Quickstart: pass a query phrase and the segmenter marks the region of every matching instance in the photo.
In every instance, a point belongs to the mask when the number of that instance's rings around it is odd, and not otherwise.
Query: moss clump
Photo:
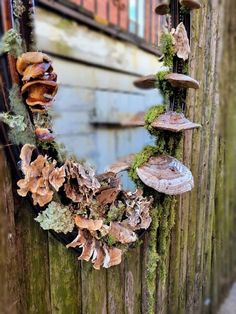
[[[164,70],[162,71],[161,71],[156,74],[157,86],[156,86],[160,91],[160,92],[163,97],[165,104],[173,94],[173,90],[171,86],[167,80],[165,79],[166,75],[170,73],[170,71],[168,70]]]
[[[16,58],[22,54],[24,52],[22,46],[23,43],[21,37],[17,31],[17,30],[12,28],[5,33],[1,39],[0,44],[0,55],[4,53],[8,53],[15,57]]]
[[[9,98],[11,111],[13,112],[15,116],[19,116],[24,117],[23,122],[26,126],[27,127],[23,130],[19,130],[18,128],[14,128],[9,131],[9,138],[11,142],[18,145],[27,143],[30,144],[35,144],[35,136],[32,128],[32,124],[29,117],[27,110],[23,102],[18,85],[14,84],[12,87],[9,91]]]
[[[108,224],[112,221],[121,221],[121,220],[126,208],[125,203],[124,205],[120,200],[117,206],[113,205],[110,208],[107,214],[106,219],[104,223],[107,224]]]
[[[15,17],[20,18],[25,11],[26,9],[24,5],[23,4],[22,0],[13,0],[13,12],[15,16]]]
[[[144,147],[142,151],[137,154],[136,155],[132,165],[130,169],[129,174],[130,177],[138,186],[142,186],[143,185],[137,174],[136,169],[142,165],[149,160],[152,156],[157,154],[159,151],[158,152],[158,147],[149,145],[145,147]]]
[[[155,130],[151,125],[154,121],[157,118],[166,111],[166,106],[164,105],[157,105],[150,108],[149,109],[146,113],[145,116],[145,128],[152,134],[156,132],[154,132]]]
[[[164,56],[163,62],[164,66],[171,68],[173,67],[173,58],[175,54],[175,48],[173,44],[173,38],[170,32],[163,32],[160,39],[160,48],[161,52]]]
[[[49,230],[51,229],[57,232],[67,233],[72,231],[75,225],[72,212],[70,211],[69,207],[63,205],[54,201],[49,204],[47,208],[36,217],[35,220],[40,223],[40,226],[45,230]]]
[[[149,233],[149,237],[148,252],[146,268],[147,269],[146,276],[146,281],[148,294],[147,298],[148,302],[148,313],[154,313],[155,298],[154,293],[155,295],[156,285],[156,271],[158,263],[160,258],[158,253],[157,252],[157,232],[159,225],[159,221],[162,208],[158,206],[151,210],[151,214],[152,222]]]
[[[20,115],[15,115],[11,114],[8,112],[3,112],[5,113],[0,113],[0,121],[4,122],[6,124],[11,128],[15,128],[16,131],[21,132],[25,130],[26,129],[26,125],[24,121],[24,117]]]

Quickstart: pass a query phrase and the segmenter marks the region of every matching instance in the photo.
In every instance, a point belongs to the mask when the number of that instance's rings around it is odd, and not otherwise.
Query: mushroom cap
[[[114,238],[119,242],[123,244],[126,244],[134,242],[137,240],[137,236],[135,232],[134,231],[118,222],[111,222],[110,227],[110,229],[108,233],[110,235]]]
[[[35,131],[36,138],[41,141],[45,142],[49,142],[54,140],[55,139],[52,133],[46,128],[36,128]]]
[[[48,55],[45,54],[41,52],[26,52],[28,53],[24,53],[19,57],[18,58],[16,63],[16,67],[19,74],[23,75],[25,70],[28,66],[32,64],[36,64],[46,62],[51,62],[51,60]]]
[[[53,68],[52,69],[51,63],[47,63],[43,62],[45,63],[34,64],[30,65],[25,69],[22,80],[24,81],[28,81],[31,79],[40,78],[47,72],[52,72]]]
[[[134,160],[135,156],[135,154],[130,154],[126,156],[119,159],[115,162],[109,166],[108,167],[106,170],[108,172],[112,172],[117,174],[123,171],[125,171],[129,169]]]
[[[142,182],[146,185],[161,193],[171,195],[175,195],[182,194],[191,190],[194,186],[193,177],[191,171],[178,160],[170,156],[164,155],[151,157],[145,164],[140,167],[136,169],[138,175]]]
[[[58,89],[58,86],[56,82],[52,81],[37,80],[35,81],[31,81],[25,84],[22,88],[22,93],[28,92],[28,97],[27,95],[26,103],[30,106],[40,105],[44,106],[48,106],[52,105],[53,99],[53,98],[56,94]]]
[[[165,113],[160,115],[157,119],[155,119],[151,126],[157,129],[166,130],[174,132],[180,132],[186,130],[197,128],[201,127],[201,125],[192,122],[185,117],[183,113],[179,113],[171,111]]]
[[[76,215],[75,218],[75,224],[81,229],[88,229],[90,231],[95,231],[100,230],[103,224],[103,220],[99,219],[98,220],[90,219],[83,217],[80,215]]]
[[[133,82],[134,86],[138,87],[136,88],[145,89],[152,89],[156,88],[156,83],[157,81],[154,75],[146,75],[148,76],[143,76]]]
[[[181,88],[188,88],[199,89],[200,85],[198,81],[194,79],[189,76],[183,74],[175,73],[170,73],[165,76],[165,79],[170,83],[172,87]]]
[[[161,15],[165,15],[169,13],[170,9],[170,4],[168,0],[164,0],[166,1],[162,1],[162,3],[160,3],[156,6],[155,11],[156,14]]]
[[[180,0],[180,4],[187,8],[191,10],[194,9],[199,9],[201,8],[201,4],[200,1],[196,0]]]
[[[145,118],[145,112],[139,112],[130,117],[123,120],[121,123],[122,126],[126,126],[141,127],[145,125],[145,121],[144,116]]]

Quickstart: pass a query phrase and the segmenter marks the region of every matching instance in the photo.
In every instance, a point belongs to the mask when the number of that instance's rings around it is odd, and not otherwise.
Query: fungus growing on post
[[[163,114],[157,117],[151,124],[152,127],[157,129],[170,131],[174,132],[178,132],[182,131],[201,127],[201,125],[192,122],[185,117],[183,113],[179,113],[171,111]]]
[[[176,55],[177,53],[178,58],[182,59],[185,61],[188,59],[191,52],[189,42],[188,36],[184,25],[182,22],[177,26],[176,30],[173,30],[173,34],[172,32],[173,38],[173,43],[175,47]]]
[[[142,182],[146,185],[161,193],[171,195],[175,195],[182,194],[191,190],[194,186],[193,177],[191,171],[175,158],[165,155],[158,156],[152,157],[143,165],[136,169],[138,175]]]
[[[95,219],[90,219],[83,217],[80,215],[76,215],[75,218],[75,224],[81,229],[88,229],[90,231],[96,231],[101,229],[103,224],[103,220],[101,219],[93,220]]]
[[[126,244],[134,242],[137,240],[137,236],[135,232],[129,228],[123,225],[122,224],[122,223],[115,222],[111,222],[109,232],[108,234],[112,236],[114,239],[123,244]]]
[[[143,127],[145,124],[144,118],[145,116],[145,112],[137,112],[139,113],[135,114],[132,116],[123,120],[122,122],[121,120],[121,124],[122,126]]]
[[[46,128],[39,128],[39,127],[35,129],[35,133],[36,137],[39,141],[45,142],[49,142],[54,140],[55,138],[53,134],[54,133],[52,133]]]
[[[47,73],[53,72],[52,71],[51,63],[41,63],[37,64],[29,65],[25,70],[22,78],[23,82],[26,82],[32,79],[40,78],[44,76],[46,72]]]
[[[148,75],[146,76],[140,77],[139,79],[135,80],[133,84],[138,88],[143,89],[152,89],[156,88],[156,85],[157,81],[155,76],[153,75]]]
[[[172,87],[179,88],[188,88],[199,89],[200,85],[198,81],[186,75],[181,74],[177,73],[170,73],[165,76],[165,80],[166,80],[170,83]]]
[[[155,9],[155,13],[159,15],[165,15],[169,13],[170,11],[170,1],[168,0],[159,0],[159,2],[156,7]]]
[[[108,172],[112,172],[117,174],[123,171],[125,171],[129,169],[135,157],[135,154],[130,154],[126,156],[119,159],[115,162],[109,166],[108,167],[106,170]]]
[[[33,106],[40,105],[46,107],[51,106],[52,104],[53,99],[57,92],[58,86],[56,82],[55,81],[37,80],[35,81],[31,81],[27,83],[23,86],[21,90],[23,94],[27,92],[27,95],[26,102],[29,106]]]
[[[28,53],[24,53],[19,57],[18,58],[16,63],[16,67],[19,74],[24,75],[24,72],[29,65],[44,63],[48,63],[51,64],[51,60],[49,56],[41,52],[26,52]]]
[[[180,0],[180,4],[190,10],[196,9],[200,9],[201,8],[201,4],[199,0]]]

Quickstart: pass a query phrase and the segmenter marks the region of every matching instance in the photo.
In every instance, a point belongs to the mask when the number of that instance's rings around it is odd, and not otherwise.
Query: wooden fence
[[[201,90],[197,93],[188,93],[188,115],[197,122],[202,122],[202,130],[185,133],[183,162],[191,168],[195,178],[195,188],[192,193],[186,194],[178,200],[175,225],[167,242],[168,255],[165,261],[167,272],[166,283],[161,282],[159,266],[156,272],[156,313],[216,313],[218,305],[235,279],[236,271],[236,231],[235,227],[236,215],[236,173],[235,169],[236,143],[236,19],[236,8],[233,0],[204,0],[202,10],[193,14],[192,29],[192,44],[191,75],[201,82]],[[108,270],[94,271],[89,263],[78,263],[75,255],[68,251],[50,235],[42,230],[34,220],[31,208],[25,201],[16,196],[16,185],[3,149],[1,146],[0,155],[0,216],[0,269],[1,287],[0,295],[1,313],[37,313],[41,314],[52,313],[72,314],[77,313],[91,314],[110,313],[147,313],[146,261],[148,254],[149,233],[146,234],[142,244],[129,252],[120,266]],[[163,231],[161,224],[157,232],[157,247]]]

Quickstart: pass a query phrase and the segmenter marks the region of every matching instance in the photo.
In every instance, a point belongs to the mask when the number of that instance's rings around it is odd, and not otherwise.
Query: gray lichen
[[[19,56],[24,52],[23,48],[23,44],[22,39],[20,35],[17,31],[17,30],[13,28],[9,30],[2,36],[2,37],[0,41],[0,55],[4,53],[8,53],[15,57],[15,58]]]
[[[11,114],[8,112],[3,112],[5,113],[0,113],[0,121],[4,122],[6,124],[11,128],[13,129],[14,127],[17,131],[21,132],[25,130],[27,126],[26,125],[24,121],[24,116],[19,115],[15,115]]]
[[[41,227],[45,230],[53,230],[57,232],[61,232],[65,234],[72,231],[75,225],[72,212],[70,211],[69,207],[56,202],[51,202],[46,209],[38,215],[35,219],[38,223],[39,222]]]

